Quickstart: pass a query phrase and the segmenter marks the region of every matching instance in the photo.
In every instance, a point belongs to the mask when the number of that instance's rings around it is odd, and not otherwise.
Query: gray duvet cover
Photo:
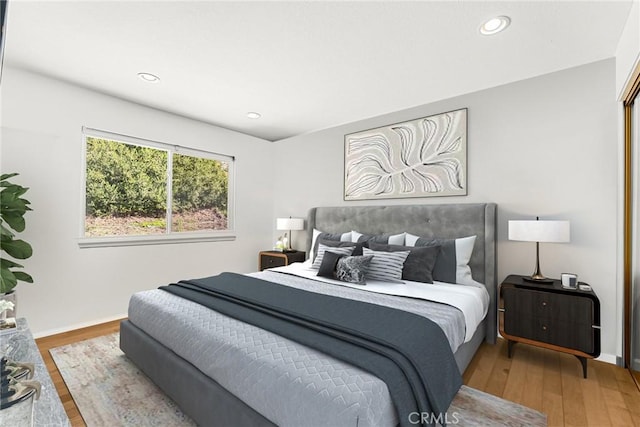
[[[131,298],[129,314],[130,321],[192,364],[274,423],[283,426],[314,425],[348,425],[369,426],[396,425],[398,421],[386,385],[379,379],[366,372],[312,349],[256,327],[233,319],[194,303],[158,290],[137,293]],[[268,271],[256,274],[261,278],[322,293],[341,294],[346,297],[384,305],[395,306],[430,318],[443,327],[454,350],[464,335],[464,321],[458,309],[441,304],[365,292],[356,289],[342,288],[301,278]]]

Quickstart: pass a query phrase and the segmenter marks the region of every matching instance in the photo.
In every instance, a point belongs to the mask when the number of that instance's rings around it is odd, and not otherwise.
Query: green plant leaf
[[[26,211],[27,206],[24,200],[19,198],[15,197],[15,195],[10,195],[6,196],[0,192],[0,204],[3,213],[8,212],[12,212],[17,213],[23,215]]]
[[[25,227],[25,221],[23,216],[14,212],[10,211],[4,211],[4,209],[1,213],[3,219],[11,229],[15,230],[16,232],[20,232],[24,231]]]
[[[12,173],[8,174],[4,174],[0,175],[0,181],[4,181],[15,176],[20,175],[17,173]]]
[[[4,269],[15,268],[23,268],[23,266],[11,260],[5,258],[1,258],[3,259],[0,259],[0,268]]]
[[[15,287],[17,283],[17,279],[14,273],[7,269],[0,269],[0,293],[6,293],[10,291]]]
[[[28,283],[32,283],[34,282],[32,276],[29,275],[29,274],[22,272],[13,272],[14,275],[18,281],[23,281]]]
[[[14,234],[7,228],[3,225],[1,219],[0,221],[0,235],[3,236],[14,237]]]
[[[10,240],[2,239],[0,242],[0,246],[2,250],[3,250],[12,257],[18,259],[26,259],[32,256],[32,249],[31,245],[26,242],[22,240]]]

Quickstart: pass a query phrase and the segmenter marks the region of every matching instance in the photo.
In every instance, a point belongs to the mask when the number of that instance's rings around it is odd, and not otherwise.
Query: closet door
[[[633,194],[634,201],[633,205],[634,209],[633,220],[634,227],[633,258],[633,276],[631,282],[631,289],[629,293],[631,298],[630,309],[630,328],[629,332],[630,340],[630,362],[629,367],[640,384],[640,255],[640,213],[640,104],[640,96],[636,96],[631,116],[632,124],[631,130],[633,159],[633,184],[634,189]]]

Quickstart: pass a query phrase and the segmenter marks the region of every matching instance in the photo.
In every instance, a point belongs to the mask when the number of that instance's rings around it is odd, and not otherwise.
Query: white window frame
[[[235,157],[218,153],[150,140],[91,128],[82,127],[82,169],[81,196],[82,204],[81,208],[80,235],[78,242],[79,248],[129,246],[200,242],[227,241],[236,240],[235,225]],[[100,138],[132,145],[154,148],[172,153],[217,160],[228,164],[228,183],[227,230],[219,230],[179,232],[172,232],[171,210],[173,197],[172,186],[172,155],[167,156],[167,210],[166,229],[165,234],[92,237],[85,237],[86,203],[86,154],[88,137]]]

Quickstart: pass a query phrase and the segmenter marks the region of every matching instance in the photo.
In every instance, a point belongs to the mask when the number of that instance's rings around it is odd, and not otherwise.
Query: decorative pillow
[[[472,277],[471,269],[468,264],[472,254],[476,236],[454,239],[442,239],[426,238],[413,235],[407,233],[406,240],[408,246],[427,246],[425,247],[440,245],[441,250],[437,257],[433,272],[433,279],[441,282],[473,285],[475,283]]]
[[[319,239],[318,242],[326,246],[333,247],[352,247],[355,249],[351,255],[358,256],[362,255],[362,248],[368,246],[367,242],[361,243],[350,242]]]
[[[364,256],[374,255],[372,260],[366,277],[371,280],[377,280],[395,282],[401,282],[404,263],[411,251],[389,252],[375,251],[368,248],[363,248],[363,252]]]
[[[318,239],[322,238],[326,240],[338,241],[351,242],[351,232],[343,233],[326,233],[321,231],[314,228],[312,236],[312,240],[309,257],[313,261],[315,261],[315,254],[317,254],[318,243]]]
[[[441,249],[440,245],[424,247],[414,247],[394,245],[387,245],[376,243],[370,243],[369,248],[376,251],[396,252],[401,251],[410,251],[410,252],[404,263],[402,274],[402,279],[418,282],[429,283],[433,283],[433,270],[439,253]]]
[[[326,246],[322,244],[319,244],[316,257],[311,267],[311,268],[315,269],[319,269],[322,263],[324,256],[325,252],[329,249],[331,251],[335,253],[340,254],[347,256],[351,255],[354,249],[353,247],[346,247],[338,248],[340,247],[333,248]]]
[[[345,255],[337,253],[328,250],[324,253],[324,257],[318,271],[317,276],[333,278],[337,277],[336,276],[336,267],[339,259],[345,257]]]
[[[371,242],[388,244],[399,245],[405,245],[405,232],[399,234],[393,235],[388,234],[378,235],[373,235],[363,234],[356,231],[351,231],[351,241],[361,243],[371,243]]]
[[[347,256],[339,259],[336,268],[336,278],[340,281],[363,285],[367,284],[365,281],[368,268],[374,256]]]

